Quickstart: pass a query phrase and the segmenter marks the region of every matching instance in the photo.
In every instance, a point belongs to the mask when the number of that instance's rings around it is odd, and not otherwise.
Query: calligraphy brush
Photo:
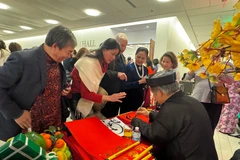
[[[145,102],[144,100],[143,102],[139,108],[143,106]],[[137,114],[133,117],[135,118],[139,115]]]

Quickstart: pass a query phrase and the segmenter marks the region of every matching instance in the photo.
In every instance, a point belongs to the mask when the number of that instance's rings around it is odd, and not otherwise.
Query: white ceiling
[[[7,10],[0,10],[0,38],[4,40],[20,38],[46,34],[49,29],[54,26],[44,22],[44,19],[54,19],[60,21],[62,25],[69,27],[73,30],[89,28],[106,25],[117,24],[142,20],[146,20],[167,17],[176,16],[179,20],[195,46],[208,39],[212,29],[213,20],[220,18],[225,21],[228,21],[230,17],[235,13],[233,6],[237,0],[227,0],[225,7],[224,8],[222,0],[174,0],[170,2],[164,3],[157,2],[156,0],[128,0],[135,6],[131,6],[126,0],[0,0],[0,2],[4,3],[10,6],[11,8]],[[98,17],[91,17],[84,14],[83,10],[87,8],[93,8],[101,11],[102,15]],[[19,28],[20,25],[33,27],[35,29],[28,31]],[[4,30],[10,30],[16,32],[13,34],[7,34],[1,31]]]
[[[132,32],[136,32],[150,30],[156,30],[157,24],[155,21],[154,23],[150,23],[142,24],[127,26],[121,27],[114,27],[114,28],[112,27],[111,29],[117,32],[125,32],[123,33]]]

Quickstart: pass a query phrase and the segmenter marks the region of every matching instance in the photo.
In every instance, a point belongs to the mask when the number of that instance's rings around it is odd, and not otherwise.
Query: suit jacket
[[[158,150],[155,156],[160,159],[183,160],[218,160],[217,154],[214,143],[212,129],[209,117],[203,105],[197,100],[191,97],[187,96],[181,91],[179,91],[166,100],[161,106],[159,112],[151,112],[149,116],[152,123],[148,124],[137,118],[134,118],[130,123],[134,126],[138,126],[140,130],[142,135],[147,138],[150,142],[154,144],[160,148],[166,146],[162,150]]]
[[[123,91],[122,84],[121,85],[122,81],[117,77],[118,72],[123,72],[124,74],[126,66],[125,62],[125,58],[123,54],[118,54],[120,55],[117,55],[115,60],[109,64],[108,70],[105,74],[100,84],[101,87],[105,89],[108,93],[110,95],[114,93],[118,93],[119,91]]]
[[[43,92],[46,85],[47,79],[47,75],[46,54],[43,48],[43,44],[40,47],[33,49],[15,52],[10,55],[4,66],[0,67],[0,129],[0,139],[5,140],[10,137],[14,136],[19,133],[21,129],[16,123],[13,119],[19,118],[23,114],[23,110],[30,110],[36,99],[38,95]],[[61,87],[63,90],[66,79],[66,74],[64,68],[60,62],[61,78],[62,82]],[[62,113],[66,113],[66,108],[62,108]],[[61,105],[65,107],[65,105]]]

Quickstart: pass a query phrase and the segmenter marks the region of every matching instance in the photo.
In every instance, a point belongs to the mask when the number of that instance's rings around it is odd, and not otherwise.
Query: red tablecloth
[[[126,139],[115,134],[106,127],[98,118],[94,117],[91,118],[88,118],[65,123],[65,124],[70,132],[71,132],[72,136],[76,141],[79,146],[77,146],[78,150],[80,150],[84,151],[89,155],[90,155],[92,159],[103,159],[107,157],[109,152],[110,151],[114,149],[115,149],[115,153],[119,151],[119,149],[123,149],[135,142],[129,139]]]
[[[68,145],[71,151],[73,156],[73,160],[102,160],[107,158],[121,150],[134,143],[136,143],[133,140],[124,138],[119,136],[115,134],[110,130],[96,117],[91,117],[93,118],[88,118],[64,123],[72,135],[70,136],[64,136],[64,139]],[[128,151],[116,159],[117,160],[125,159],[126,158],[130,159],[141,152],[144,149],[151,145],[147,143],[142,143],[129,151]],[[129,124],[131,120],[136,114],[136,112],[128,112],[117,117],[120,119],[126,124]],[[147,117],[138,114],[137,118],[139,118],[146,122],[149,121]]]

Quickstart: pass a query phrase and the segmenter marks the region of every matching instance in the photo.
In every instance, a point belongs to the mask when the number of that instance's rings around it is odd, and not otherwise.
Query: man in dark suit
[[[128,39],[125,33],[118,33],[115,38],[119,43],[120,45],[120,54],[116,56],[116,59],[109,65],[109,69],[104,76],[100,84],[100,86],[106,90],[107,91],[109,95],[123,91],[122,85],[122,81],[127,80],[127,77],[125,73],[126,62],[125,57],[123,54],[123,53],[125,50],[128,43]],[[117,115],[118,113],[119,108],[120,104],[117,102],[107,102],[107,103],[103,109],[101,111],[103,115],[107,118],[109,118]]]
[[[66,78],[66,74],[61,62],[70,56],[77,44],[76,39],[70,29],[62,26],[58,26],[51,29],[47,35],[45,43],[38,47],[38,48],[15,52],[10,55],[4,66],[0,67],[0,135],[0,140],[5,140],[20,133],[22,129],[32,128],[33,131],[40,132],[47,128],[51,125],[60,127],[69,115],[67,108],[65,108],[62,102],[63,96],[67,95],[70,91],[70,88],[66,88],[65,84]]]
[[[148,139],[150,143],[155,144],[155,152],[152,153],[157,159],[170,160],[218,160],[217,154],[214,143],[212,129],[209,117],[203,105],[196,99],[186,95],[179,89],[179,83],[175,80],[177,80],[175,71],[171,70],[172,71],[160,71],[146,79],[147,85],[150,86],[154,97],[161,106],[158,112],[149,112],[145,107],[139,107],[137,114],[142,114],[149,118],[151,123],[147,123],[138,118],[133,118],[130,124],[134,127],[139,127],[142,136]]]

